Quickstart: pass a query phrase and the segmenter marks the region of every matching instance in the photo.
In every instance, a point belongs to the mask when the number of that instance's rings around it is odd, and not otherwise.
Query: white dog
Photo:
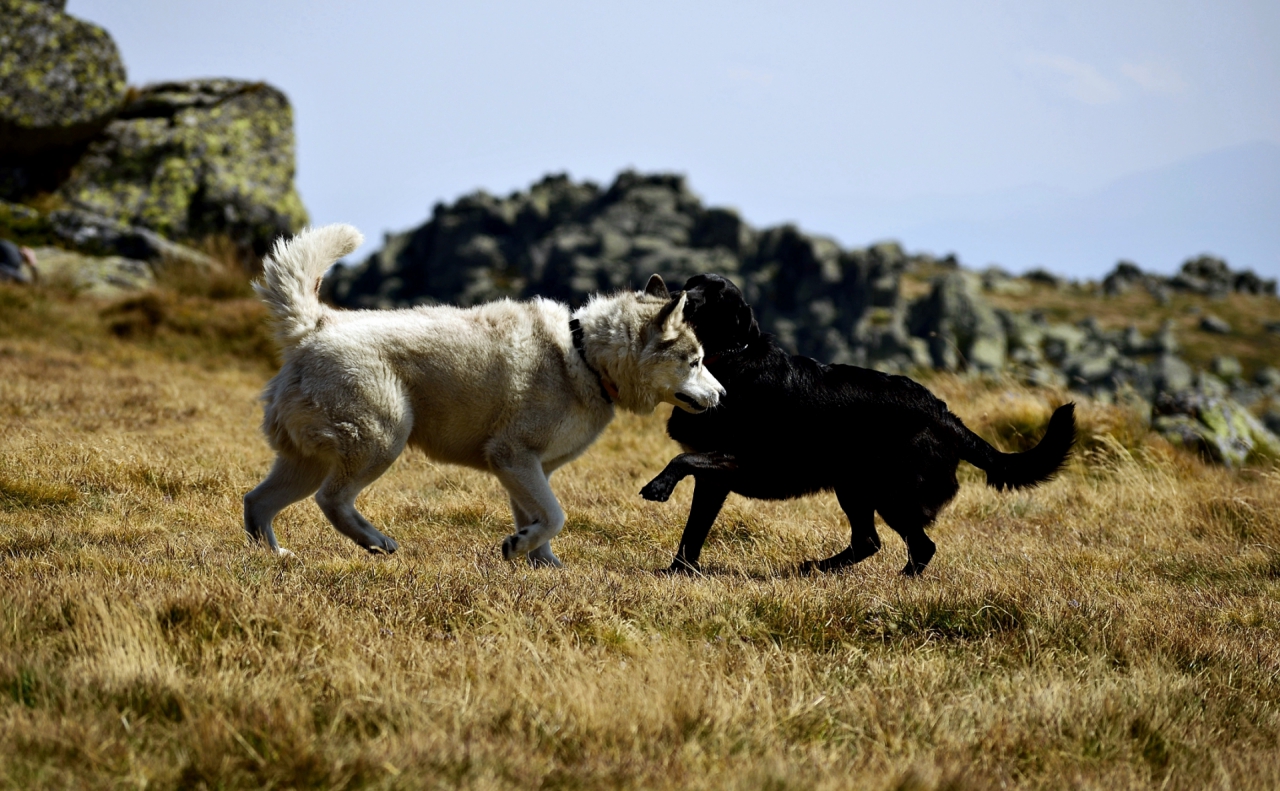
[[[386,471],[409,443],[435,459],[492,471],[509,493],[516,531],[501,543],[504,559],[527,555],[530,564],[562,565],[549,544],[566,519],[548,483],[551,472],[581,454],[613,418],[614,406],[646,414],[664,400],[692,413],[714,407],[725,390],[702,365],[703,350],[683,314],[685,296],[672,299],[656,274],[644,291],[594,297],[572,315],[565,305],[544,299],[519,302],[504,300],[466,309],[442,305],[390,311],[344,311],[327,308],[317,298],[321,278],[330,265],[359,246],[363,237],[352,226],[331,224],[279,242],[264,262],[264,280],[254,286],[270,310],[285,363],[265,389],[264,433],[279,456],[266,479],[244,497],[246,532],[282,555],[271,524],[279,510],[312,494],[328,519],[342,533],[372,552],[395,552],[397,543],[376,529],[353,506],[358,493]]]

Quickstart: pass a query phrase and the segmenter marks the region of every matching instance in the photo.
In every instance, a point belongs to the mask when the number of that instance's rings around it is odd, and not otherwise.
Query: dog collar
[[[605,400],[611,404],[616,400],[619,394],[617,388],[610,382],[594,367],[590,363],[587,358],[584,346],[584,331],[578,319],[570,319],[569,325],[571,332],[573,344],[586,366],[596,377],[601,393]]]

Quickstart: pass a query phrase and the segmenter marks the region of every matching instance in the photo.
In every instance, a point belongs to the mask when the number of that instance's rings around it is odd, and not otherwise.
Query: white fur
[[[589,368],[573,345],[568,307],[545,299],[518,302],[503,300],[467,309],[439,306],[390,311],[338,311],[318,302],[319,281],[328,266],[360,244],[362,236],[351,226],[335,225],[306,231],[277,245],[264,263],[264,279],[256,288],[271,311],[285,363],[265,389],[264,433],[279,456],[267,478],[245,497],[245,529],[280,554],[271,521],[282,508],[314,493],[319,506],[337,529],[371,552],[394,552],[397,543],[373,527],[353,506],[358,493],[382,474],[409,443],[436,459],[492,471],[508,491],[516,529],[501,545],[506,559],[527,555],[530,563],[561,566],[549,544],[566,519],[547,481],[555,469],[580,455],[612,419],[613,410],[592,367],[616,390],[618,407],[647,414],[662,400],[692,410],[676,394],[706,408],[716,405],[724,389],[701,364],[702,350],[683,315],[683,295],[675,306],[662,294],[631,292],[593,298],[574,315],[582,325]]]

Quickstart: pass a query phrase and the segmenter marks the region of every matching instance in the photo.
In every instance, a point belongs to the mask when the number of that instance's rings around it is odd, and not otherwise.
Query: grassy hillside
[[[932,532],[940,551],[922,580],[898,578],[906,551],[884,526],[885,550],[848,573],[806,579],[793,574],[798,561],[839,550],[848,532],[833,495],[773,504],[731,498],[704,553],[708,576],[674,580],[649,573],[670,561],[690,498],[688,481],[668,504],[648,504],[635,494],[677,449],[663,434],[663,415],[619,418],[592,450],[552,481],[570,518],[556,549],[569,568],[535,571],[501,562],[497,545],[510,528],[505,496],[493,478],[407,454],[360,501],[366,515],[401,543],[396,557],[370,558],[334,531],[310,501],[284,511],[276,530],[299,559],[284,562],[245,545],[239,498],[265,474],[272,456],[258,432],[258,392],[273,370],[260,307],[237,290],[172,289],[111,305],[0,286],[0,786],[16,788],[988,788],[1277,788],[1280,771],[1280,471],[1213,469],[1146,434],[1140,420],[1122,410],[1081,403],[1082,448],[1061,479],[1029,493],[996,494],[964,465],[961,492]],[[976,430],[1007,447],[1023,445],[1067,394],[937,376],[927,382]]]

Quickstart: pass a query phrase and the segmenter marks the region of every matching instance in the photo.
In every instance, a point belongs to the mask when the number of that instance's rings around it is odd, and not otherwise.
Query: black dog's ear
[[[644,293],[651,296],[656,296],[667,300],[671,296],[666,285],[661,276],[656,273],[652,275],[644,289]]]

